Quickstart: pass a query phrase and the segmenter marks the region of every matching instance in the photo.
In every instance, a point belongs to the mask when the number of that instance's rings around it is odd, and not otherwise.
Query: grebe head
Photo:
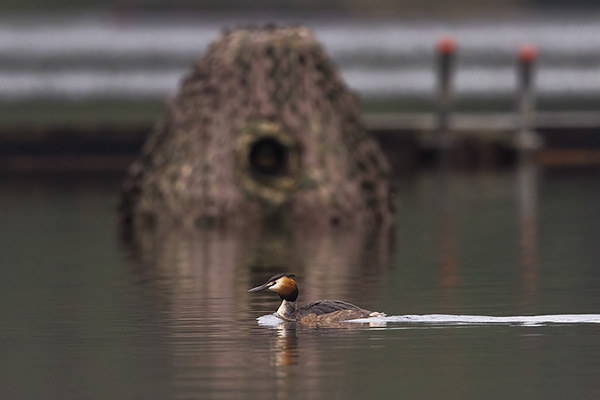
[[[260,286],[251,289],[247,292],[256,292],[264,290],[271,290],[277,292],[282,299],[292,302],[296,301],[298,294],[298,288],[293,278],[295,276],[294,274],[282,273],[283,274],[278,274],[272,277],[264,284]]]

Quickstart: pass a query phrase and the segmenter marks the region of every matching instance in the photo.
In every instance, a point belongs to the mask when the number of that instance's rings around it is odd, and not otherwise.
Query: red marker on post
[[[516,140],[516,144],[519,150],[532,150],[540,146],[539,139],[533,131],[535,115],[534,82],[534,66],[538,55],[538,51],[536,47],[532,45],[523,45],[518,48],[517,52],[518,64],[517,68],[518,90],[518,99],[519,125]]]
[[[537,57],[538,52],[536,47],[532,45],[524,45],[520,46],[517,53],[518,53],[518,57],[520,61],[530,62],[534,61]]]
[[[436,46],[439,53],[448,54],[453,53],[457,50],[457,45],[454,39],[450,37],[443,37],[438,40],[438,41]]]

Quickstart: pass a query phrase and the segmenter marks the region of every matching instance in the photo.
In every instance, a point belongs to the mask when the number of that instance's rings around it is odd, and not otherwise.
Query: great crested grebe
[[[296,301],[299,293],[297,284],[294,279],[294,274],[281,273],[272,277],[263,285],[251,289],[247,292],[256,292],[264,290],[272,290],[279,294],[282,302],[276,313],[279,318],[288,321],[295,321],[307,324],[316,323],[339,322],[354,319],[378,316],[383,316],[383,313],[369,311],[352,304],[338,300],[322,300],[313,302],[299,308],[298,309]]]

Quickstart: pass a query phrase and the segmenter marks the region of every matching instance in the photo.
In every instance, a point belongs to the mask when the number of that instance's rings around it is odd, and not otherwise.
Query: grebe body
[[[382,313],[366,310],[352,304],[338,300],[321,300],[313,302],[298,308],[297,305],[297,300],[299,292],[298,287],[294,279],[295,274],[289,274],[285,273],[273,276],[263,285],[250,289],[249,292],[256,292],[264,290],[269,290],[274,291],[279,294],[282,302],[276,313],[279,318],[288,321],[294,321],[306,324],[337,322],[361,318],[365,318],[384,315]]]

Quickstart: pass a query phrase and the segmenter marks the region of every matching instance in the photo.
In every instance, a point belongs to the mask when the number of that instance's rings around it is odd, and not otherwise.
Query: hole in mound
[[[274,138],[262,138],[251,144],[250,149],[249,161],[252,169],[258,173],[271,176],[275,176],[285,174],[287,170],[288,156],[288,152],[287,148]]]

